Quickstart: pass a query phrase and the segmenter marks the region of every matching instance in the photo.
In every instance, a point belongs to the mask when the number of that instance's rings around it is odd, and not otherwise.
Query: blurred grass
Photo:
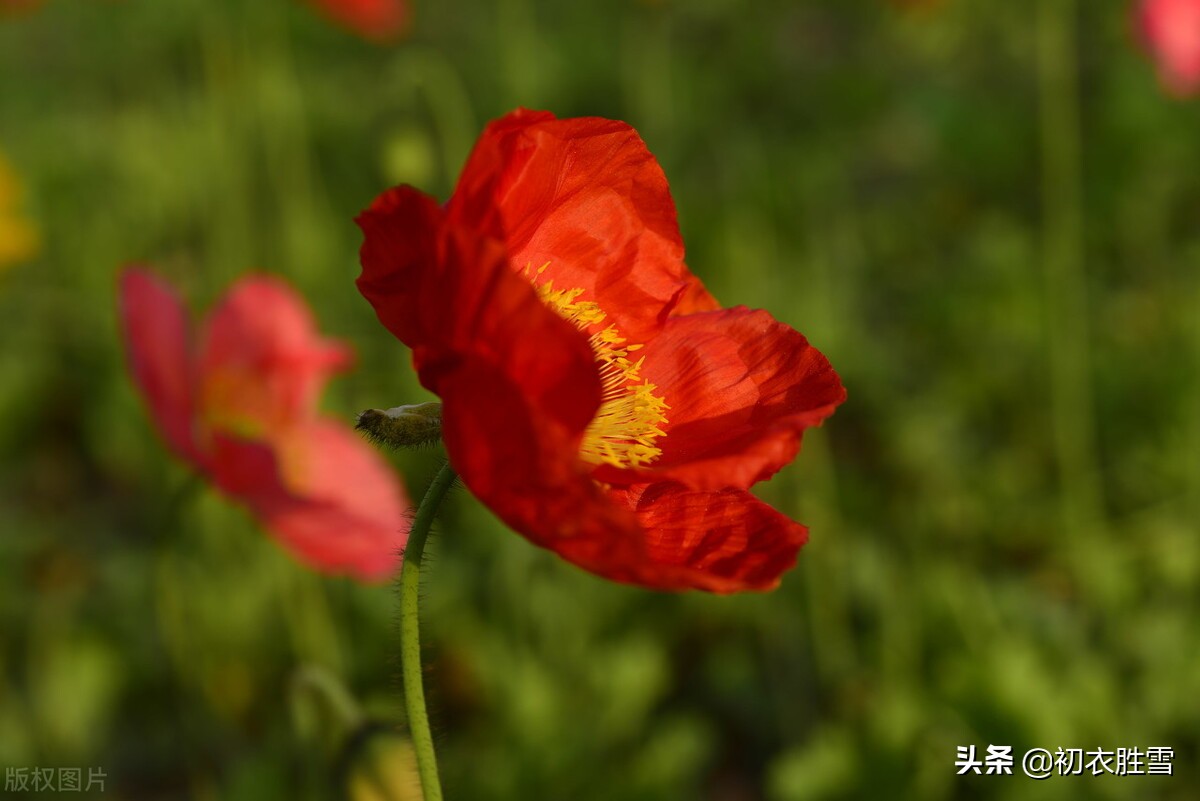
[[[249,267],[282,274],[310,298],[324,331],[356,345],[360,369],[330,386],[325,406],[348,420],[360,408],[425,399],[399,347],[355,292],[358,211],[387,184],[408,179],[445,198],[481,123],[519,105],[626,119],[641,131],[671,179],[691,264],[724,303],[765,307],[809,336],[840,369],[851,399],[762,495],[813,530],[797,569],[773,595],[729,598],[658,595],[599,582],[506,532],[464,492],[454,495],[433,547],[425,610],[431,699],[448,797],[479,799],[1191,799],[1200,781],[1200,628],[1200,270],[1197,105],[1165,99],[1136,49],[1120,4],[943,3],[932,11],[901,13],[881,2],[491,2],[471,6],[420,4],[411,41],[386,49],[360,43],[293,2],[49,3],[36,14],[0,21],[0,146],[28,188],[26,208],[42,229],[41,256],[0,275],[0,766],[104,766],[117,798],[335,798],[338,738],[295,724],[290,687],[298,670],[316,664],[342,680],[373,718],[400,721],[391,593],[306,574],[229,505],[166,456],[129,384],[115,334],[113,283],[118,264],[145,259],[179,282],[198,311]],[[1034,747],[1175,747],[1175,777],[1049,779],[954,777],[955,745]],[[434,472],[433,453],[395,457],[415,495]]]

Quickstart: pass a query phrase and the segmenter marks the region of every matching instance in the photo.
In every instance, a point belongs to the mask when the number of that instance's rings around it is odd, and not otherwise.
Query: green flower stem
[[[425,801],[442,801],[442,794],[424,695],[418,619],[420,570],[425,543],[434,517],[442,501],[457,477],[450,464],[446,463],[434,478],[419,507],[409,535],[400,576],[400,613],[401,663],[407,720],[417,759],[418,772]]]
[[[1079,81],[1076,39],[1076,0],[1045,0],[1038,5],[1038,59],[1042,168],[1044,293],[1047,312],[1047,351],[1049,355],[1051,416],[1055,454],[1059,474],[1062,524],[1070,542],[1079,543],[1086,531],[1088,542],[1093,542],[1103,518],[1091,392],[1087,289],[1084,261],[1083,204],[1081,196]]]
[[[293,678],[292,691],[295,698],[307,693],[313,698],[323,702],[332,719],[342,725],[341,735],[348,736],[366,723],[366,718],[361,708],[342,683],[324,667],[316,664],[308,664],[297,671]]]

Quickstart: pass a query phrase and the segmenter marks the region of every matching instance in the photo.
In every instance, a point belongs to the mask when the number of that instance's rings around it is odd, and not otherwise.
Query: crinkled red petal
[[[684,288],[671,308],[670,315],[674,317],[706,311],[720,310],[721,305],[696,276],[692,275],[687,281]]]
[[[606,536],[609,531],[637,530],[631,519],[609,505],[578,457],[582,434],[599,407],[601,394],[597,367],[587,337],[541,302],[529,282],[511,269],[502,244],[443,219],[426,197],[404,186],[386,193],[357,219],[365,237],[359,286],[385,325],[412,348],[420,382],[443,400],[443,439],[452,464],[468,488],[508,524],[538,544]]]
[[[845,390],[827,359],[798,332],[776,320],[766,311],[735,308],[671,318],[659,336],[645,344],[641,376],[656,386],[668,405],[665,435],[655,442],[663,454],[648,468],[632,471],[603,466],[594,473],[599,480],[620,485],[673,479],[695,489],[746,488],[774,474],[797,455],[803,430],[820,423],[845,399]]]
[[[198,448],[194,427],[196,387],[195,361],[186,313],[179,299],[165,283],[140,268],[128,268],[121,273],[119,280],[119,315],[125,348],[133,377],[147,403],[152,417],[170,449],[180,457],[203,469],[207,461]]]
[[[206,318],[201,335],[200,364],[202,379],[202,412],[207,419],[244,421],[264,430],[288,426],[313,416],[320,393],[331,374],[345,368],[351,360],[351,352],[343,345],[319,336],[311,314],[303,300],[282,281],[263,276],[240,279]]]
[[[304,563],[324,572],[349,574],[363,581],[386,580],[397,569],[410,524],[408,499],[387,464],[353,433],[331,422],[317,421],[288,432],[285,440],[276,445],[263,441],[250,441],[219,431],[213,437],[213,482],[230,496],[244,503],[276,539]]]
[[[410,348],[417,348],[436,336],[440,323],[435,315],[426,311],[428,307],[427,297],[436,291],[435,283],[439,274],[437,244],[444,216],[436,200],[406,184],[383,193],[355,219],[365,237],[360,250],[361,273],[356,282],[359,291],[371,304],[382,324]]]
[[[774,589],[783,574],[794,565],[799,551],[807,539],[807,530],[745,491],[730,489],[713,492],[693,491],[674,483],[662,482],[610,490],[609,497],[615,505],[633,512],[642,531],[640,560],[626,565],[600,559],[589,562],[575,559],[585,568],[613,579],[664,590],[697,589],[720,593]]]
[[[510,525],[538,542],[584,535],[585,530],[615,525],[612,514],[577,456],[583,432],[599,408],[601,389],[593,354],[584,335],[541,303],[529,284],[509,269],[502,249],[468,231],[448,227],[440,241],[439,291],[423,300],[435,307],[445,335],[413,351],[420,381],[443,399],[443,438],[452,464],[470,489]]]
[[[473,232],[450,226],[442,239],[441,264],[445,267],[437,302],[441,305],[444,337],[439,345],[454,349],[452,361],[468,360],[488,365],[522,390],[535,421],[557,423],[579,438],[599,407],[601,394],[599,376],[590,345],[582,332],[547,308],[525,280],[508,269],[503,249],[496,243],[478,238]],[[433,357],[420,354],[417,365],[428,388],[441,394],[437,379],[438,374],[457,365],[434,363]],[[559,456],[567,462],[573,453]]]
[[[583,299],[597,302],[624,336],[636,343],[651,336],[684,293],[690,292],[695,280],[684,264],[675,208],[662,170],[634,129],[622,122],[597,118],[556,119],[552,114],[520,109],[488,125],[467,162],[446,212],[454,222],[504,241],[515,269],[544,270],[537,283],[553,282],[554,289],[584,289]]]
[[[443,437],[450,460],[468,488],[511,527],[538,545],[560,551],[603,540],[622,552],[636,548],[637,526],[631,517],[609,503],[600,487],[587,476],[576,456],[579,440],[578,431],[537,414],[519,381],[487,361],[470,360],[442,376]]]
[[[363,272],[357,283],[383,323],[414,350],[414,359],[422,384],[448,401],[442,378],[466,366],[483,366],[523,389],[528,413],[540,421],[555,422],[580,437],[600,405],[600,383],[592,351],[584,335],[541,303],[529,282],[510,270],[501,244],[440,219],[425,197],[404,186],[381,197],[358,220],[366,236],[362,250]],[[474,401],[482,406],[489,400],[487,387],[476,387]],[[563,461],[573,460],[573,452],[558,454]],[[446,425],[454,424],[445,413]]]

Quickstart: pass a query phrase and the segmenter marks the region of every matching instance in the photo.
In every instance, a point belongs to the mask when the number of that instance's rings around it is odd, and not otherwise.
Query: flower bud
[[[442,405],[439,401],[399,406],[385,410],[370,409],[360,413],[355,428],[364,433],[368,439],[379,445],[394,448],[413,448],[431,444],[441,439]]]

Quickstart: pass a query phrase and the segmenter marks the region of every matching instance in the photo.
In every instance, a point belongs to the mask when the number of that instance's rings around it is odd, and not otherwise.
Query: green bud
[[[394,407],[386,410],[370,409],[360,413],[355,427],[376,444],[393,448],[412,448],[432,444],[440,440],[442,421],[442,404],[438,401]]]
[[[437,155],[435,142],[424,128],[413,126],[404,126],[392,132],[385,141],[382,154],[382,167],[389,184],[393,185],[405,183],[415,186],[427,186],[436,178],[437,166]]]

